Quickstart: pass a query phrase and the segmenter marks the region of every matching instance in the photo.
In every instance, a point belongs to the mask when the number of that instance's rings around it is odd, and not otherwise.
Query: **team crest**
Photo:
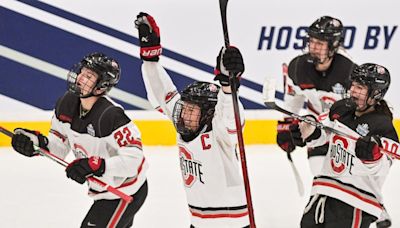
[[[95,132],[94,128],[92,124],[88,124],[90,125],[87,125],[87,130],[88,134],[94,137],[95,136]]]
[[[190,187],[197,181],[204,184],[202,168],[202,166],[201,162],[194,160],[193,157],[192,153],[188,151],[185,147],[179,146],[179,153],[180,163],[182,175],[183,180],[186,187]]]
[[[333,86],[332,87],[332,91],[337,94],[343,94],[345,93],[345,89],[343,85],[339,83],[337,83]]]
[[[335,175],[340,175],[348,171],[349,174],[352,174],[352,168],[354,165],[354,160],[355,156],[353,154],[349,153],[348,148],[349,144],[347,140],[341,136],[335,135],[332,140],[333,144],[331,145],[329,153],[330,153],[330,161],[331,169]]]
[[[369,125],[366,123],[362,124],[359,124],[356,129],[356,132],[360,134],[362,136],[366,136],[369,132]]]

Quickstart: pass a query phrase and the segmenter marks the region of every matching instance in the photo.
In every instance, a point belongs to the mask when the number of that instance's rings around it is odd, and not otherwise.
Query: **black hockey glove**
[[[306,144],[306,142],[304,142],[301,136],[301,134],[299,126],[299,122],[298,121],[294,121],[289,127],[290,134],[292,138],[294,145],[297,146],[304,147]]]
[[[380,217],[376,222],[376,228],[388,228],[392,226],[391,218],[390,217],[385,208],[384,209],[384,210]]]
[[[306,143],[319,138],[321,135],[321,130],[315,127],[304,122],[298,123],[297,121],[290,125],[289,130],[290,130],[293,141],[296,146],[305,147]],[[317,121],[315,117],[311,115],[306,115],[305,117],[314,121]]]
[[[17,128],[15,129],[14,130],[14,134],[12,138],[12,147],[18,152],[23,155],[30,157],[40,154],[36,150],[35,152],[34,145],[47,150],[48,141],[47,137],[46,137],[39,132],[21,128]]]
[[[241,76],[244,71],[244,64],[242,56],[238,48],[231,46],[226,48],[222,47],[217,58],[216,69],[215,67],[214,73],[215,75],[214,80],[218,80],[222,86],[230,86],[229,77],[229,73],[232,72],[235,77],[235,83],[238,89],[240,85],[240,80]]]
[[[141,48],[140,53],[141,59],[148,61],[152,61],[157,62],[162,52],[162,48],[160,44],[160,33],[159,28],[156,23],[153,17],[145,13],[142,12],[137,15],[137,19],[135,21],[135,26],[139,32],[139,39]]]
[[[289,153],[293,151],[294,150],[296,146],[293,141],[290,130],[289,129],[290,125],[294,122],[294,118],[288,117],[282,121],[278,121],[277,130],[277,137],[276,139],[278,144],[280,148]]]
[[[387,219],[381,221],[377,221],[376,223],[376,227],[379,228],[388,228],[392,226],[392,224],[391,220]]]
[[[105,160],[99,157],[95,156],[96,157],[77,159],[72,162],[67,166],[66,171],[67,177],[72,179],[81,184],[85,182],[87,177],[89,177],[93,175],[98,176],[102,176],[105,171]]]
[[[346,118],[354,117],[353,116],[356,110],[357,105],[356,104],[351,98],[345,98],[347,99],[343,99],[336,102],[331,106],[329,113],[329,117],[331,121],[335,120],[336,119],[343,121]]]
[[[379,148],[379,147],[383,146],[381,144],[380,137],[376,135],[372,135],[374,136],[368,136],[362,137],[357,140],[355,149],[356,155],[359,158],[363,160],[367,160],[372,161],[379,159],[382,155]]]

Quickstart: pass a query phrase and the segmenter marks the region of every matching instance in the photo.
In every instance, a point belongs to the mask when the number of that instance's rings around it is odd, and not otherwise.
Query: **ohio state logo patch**
[[[179,146],[179,153],[180,163],[182,175],[183,180],[186,187],[190,187],[197,181],[201,181],[199,182],[204,184],[203,178],[202,167],[202,166],[201,162],[193,160],[193,156],[191,152],[190,152],[185,148],[181,146]]]
[[[354,157],[356,157],[347,151],[348,147],[348,142],[346,138],[336,135],[333,138],[333,145],[331,146],[330,155],[330,164],[332,169],[334,173],[338,175],[343,174],[347,169],[350,175],[351,173],[352,175],[352,169],[354,165]]]

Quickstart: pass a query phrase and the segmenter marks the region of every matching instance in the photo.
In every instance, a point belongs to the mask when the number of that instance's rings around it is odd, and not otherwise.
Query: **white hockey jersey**
[[[141,136],[139,130],[125,114],[122,107],[118,105],[106,96],[99,98],[90,111],[83,117],[80,116],[80,99],[71,93],[67,93],[58,100],[55,113],[52,119],[50,133],[48,137],[49,141],[48,149],[57,156],[64,159],[71,150],[76,158],[84,158],[94,156],[98,156],[105,159],[105,173],[99,179],[108,184],[129,195],[134,195],[146,180],[146,172],[148,165],[143,154],[142,149]],[[118,197],[92,182],[87,182],[89,186],[89,195],[96,200],[101,199],[117,199]]]
[[[221,89],[218,95],[218,99],[212,124],[212,130],[207,132],[202,133],[190,142],[183,141],[178,133],[177,138],[179,150],[179,156],[182,176],[191,215],[191,222],[194,227],[221,227],[237,228],[249,225],[249,221],[243,180],[238,155],[236,151],[237,138],[236,131],[231,94],[224,94]],[[155,108],[161,111],[172,120],[172,114],[175,103],[181,98],[174,84],[162,66],[156,62],[150,62],[144,61],[142,68],[142,73],[147,93],[148,99]],[[243,117],[243,108],[240,103],[240,108],[241,116]]]
[[[356,141],[333,133],[328,133],[325,131],[321,131],[321,137],[308,143],[307,146],[317,146],[322,145],[329,141],[329,148],[324,161],[320,176],[314,177],[311,194],[320,194],[329,196],[340,200],[352,206],[379,218],[383,210],[383,202],[381,190],[383,184],[392,163],[392,159],[385,155],[374,161],[361,160],[356,156],[355,151]],[[322,123],[326,125],[355,137],[360,137],[361,135],[337,120],[331,121],[327,117]],[[381,137],[382,144],[387,150],[397,149],[397,143],[392,139]],[[357,131],[365,133],[365,129],[360,130],[367,125],[363,124],[357,126]],[[371,134],[377,134],[375,129],[369,129],[376,132]],[[389,125],[386,129],[390,129]]]

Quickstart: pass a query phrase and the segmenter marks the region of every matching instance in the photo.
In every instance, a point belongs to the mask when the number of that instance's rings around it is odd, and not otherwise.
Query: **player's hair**
[[[392,112],[390,108],[385,100],[380,100],[375,106],[375,110],[378,112],[382,113],[387,116],[389,116],[391,120],[393,120],[393,116]]]

